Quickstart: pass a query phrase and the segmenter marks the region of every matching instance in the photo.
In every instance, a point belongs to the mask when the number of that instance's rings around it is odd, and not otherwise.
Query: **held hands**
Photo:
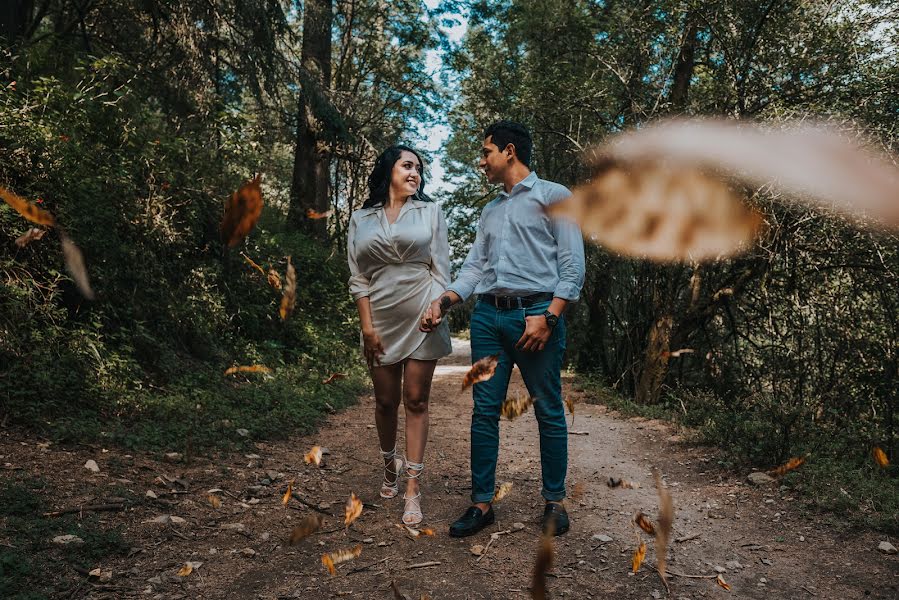
[[[439,298],[433,302],[432,302],[422,317],[419,328],[419,330],[428,333],[434,330],[441,323],[443,315]]]
[[[520,350],[537,352],[542,350],[552,334],[552,328],[550,328],[544,315],[525,316],[526,326],[524,333],[516,344],[516,348]]]
[[[380,358],[385,352],[380,338],[376,330],[362,330],[363,338],[363,349],[366,361],[370,368],[380,365]]]

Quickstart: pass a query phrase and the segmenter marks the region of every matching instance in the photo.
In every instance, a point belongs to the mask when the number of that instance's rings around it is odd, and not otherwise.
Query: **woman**
[[[351,273],[349,287],[358,308],[362,329],[363,351],[373,379],[376,402],[375,418],[384,465],[384,481],[379,492],[382,498],[393,498],[399,493],[399,476],[404,467],[407,477],[403,523],[414,526],[423,520],[419,483],[428,433],[428,401],[431,383],[437,360],[452,352],[447,325],[427,334],[419,329],[419,319],[430,304],[441,296],[449,279],[449,252],[446,223],[438,206],[423,193],[422,161],[419,155],[408,146],[396,145],[380,154],[368,179],[369,199],[352,216],[348,231],[348,261]],[[401,399],[406,411],[406,460],[397,457],[396,448],[398,410]]]

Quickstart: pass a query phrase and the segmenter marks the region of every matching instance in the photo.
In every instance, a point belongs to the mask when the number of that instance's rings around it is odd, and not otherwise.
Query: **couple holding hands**
[[[376,402],[375,418],[384,466],[383,499],[398,496],[400,475],[406,475],[402,523],[413,526],[423,520],[420,483],[428,434],[428,399],[436,362],[453,350],[445,317],[449,308],[476,293],[478,299],[471,318],[471,362],[496,354],[499,360],[492,379],[474,384],[471,426],[471,507],[449,527],[451,537],[471,536],[495,521],[492,505],[499,445],[499,420],[513,366],[517,364],[533,401],[539,429],[544,500],[543,529],[561,535],[569,529],[569,519],[564,507],[568,436],[561,391],[560,373],[565,345],[565,308],[578,299],[585,272],[584,248],[580,230],[574,223],[547,217],[544,208],[571,195],[564,186],[538,178],[530,169],[532,142],[529,131],[521,124],[503,120],[485,129],[480,166],[490,184],[502,184],[503,190],[482,211],[474,243],[456,279],[450,283],[448,229],[439,206],[425,195],[421,156],[407,146],[391,146],[380,155],[368,180],[370,195],[363,207],[353,213],[348,232],[349,286],[360,315],[364,353],[373,379]],[[405,459],[396,450],[398,410],[402,401],[406,412]]]

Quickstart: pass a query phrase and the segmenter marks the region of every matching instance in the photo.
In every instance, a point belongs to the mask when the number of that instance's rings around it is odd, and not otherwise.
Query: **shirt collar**
[[[532,171],[529,175],[519,182],[512,188],[511,192],[507,193],[504,189],[500,192],[500,198],[506,199],[513,193],[520,189],[532,189],[538,180],[537,173]]]

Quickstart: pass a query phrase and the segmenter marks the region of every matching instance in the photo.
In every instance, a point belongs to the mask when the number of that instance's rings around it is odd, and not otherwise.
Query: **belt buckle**
[[[504,310],[511,310],[514,308],[518,308],[519,300],[518,298],[510,296],[497,296],[497,308]]]

